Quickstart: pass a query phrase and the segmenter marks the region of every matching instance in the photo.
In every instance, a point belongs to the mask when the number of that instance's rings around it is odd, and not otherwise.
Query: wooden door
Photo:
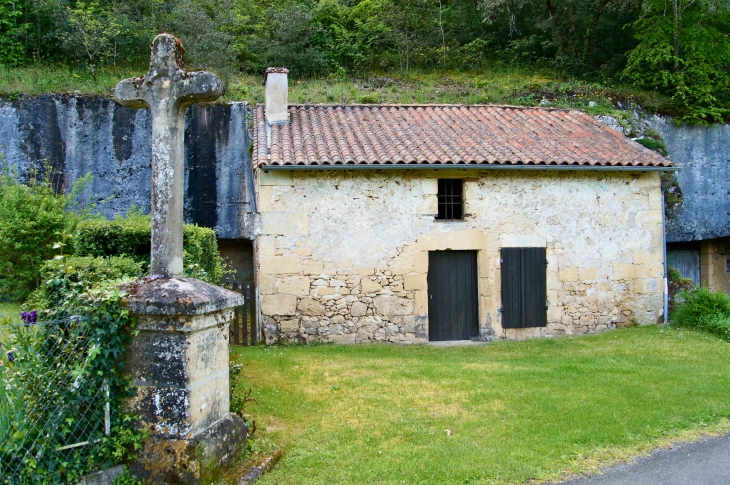
[[[700,251],[690,249],[688,250],[671,250],[667,252],[668,265],[677,269],[684,278],[690,279],[699,287],[701,282],[700,265]]]
[[[465,340],[478,336],[478,290],[477,257],[476,251],[434,251],[429,253],[428,290],[429,341]]]

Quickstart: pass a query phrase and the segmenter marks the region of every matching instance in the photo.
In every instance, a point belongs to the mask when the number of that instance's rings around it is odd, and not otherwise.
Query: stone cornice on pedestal
[[[242,295],[194,278],[160,278],[152,276],[142,278],[123,285],[121,289],[127,293],[125,306],[132,315],[161,315],[168,316],[185,315],[190,316],[201,315],[243,305],[244,299]]]

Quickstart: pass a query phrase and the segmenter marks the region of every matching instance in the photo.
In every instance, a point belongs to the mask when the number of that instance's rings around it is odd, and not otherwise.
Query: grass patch
[[[329,484],[333,483],[370,484],[504,484],[557,479],[573,473],[589,472],[671,441],[729,428],[730,406],[730,344],[708,335],[677,328],[640,327],[587,336],[498,343],[489,346],[456,348],[406,347],[388,345],[231,348],[231,358],[244,366],[236,393],[251,387],[259,405],[247,404],[246,414],[257,421],[261,438],[283,445],[286,454],[275,470],[261,481],[265,484]]]
[[[289,99],[291,103],[360,104],[390,103],[395,104],[429,104],[433,103],[537,105],[541,103],[556,107],[571,107],[585,109],[592,114],[618,114],[614,106],[620,101],[625,106],[640,105],[652,111],[670,114],[674,108],[670,99],[624,86],[611,86],[577,79],[565,78],[547,70],[540,71],[508,66],[495,65],[476,72],[463,72],[398,75],[373,75],[361,78],[291,79]],[[49,93],[74,93],[97,95],[111,95],[113,88],[120,79],[146,74],[146,66],[101,68],[95,82],[87,71],[67,66],[31,66],[20,68],[0,67],[0,96],[13,99],[21,95],[37,95]],[[264,100],[263,74],[258,76],[219,72],[227,89],[221,101],[237,101],[246,100],[254,104],[262,104]]]
[[[20,304],[16,303],[4,303],[0,302],[0,317],[11,316],[15,317],[15,315],[19,317],[20,311]]]
[[[0,65],[0,95],[7,98],[14,99],[22,95],[39,95],[51,93],[77,93],[87,95],[104,95],[111,96],[114,88],[121,79],[140,75],[146,73],[146,67],[133,68],[109,67],[98,70],[96,82],[88,71],[83,69],[76,69],[71,66],[61,65],[57,66],[31,66],[19,68],[11,68]]]

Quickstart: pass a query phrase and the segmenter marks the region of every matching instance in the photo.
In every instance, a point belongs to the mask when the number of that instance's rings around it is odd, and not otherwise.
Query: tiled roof
[[[254,118],[254,166],[274,165],[419,164],[544,165],[663,167],[671,167],[669,160],[633,141],[580,111],[559,109],[497,106],[431,105],[290,105],[290,123],[267,126],[263,106],[256,107]]]

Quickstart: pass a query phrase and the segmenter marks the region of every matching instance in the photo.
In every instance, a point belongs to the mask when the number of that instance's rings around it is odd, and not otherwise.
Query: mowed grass
[[[0,344],[7,338],[7,330],[1,326],[11,323],[16,323],[20,322],[20,305],[16,303],[6,303],[0,302]]]
[[[258,404],[248,402],[244,413],[257,423],[256,439],[281,445],[286,453],[275,469],[262,480],[263,484],[503,484],[560,479],[574,473],[594,472],[600,467],[670,442],[728,430],[730,411],[730,344],[706,334],[654,326],[613,331],[595,335],[516,342],[497,342],[488,346],[451,348],[383,345],[339,346],[329,345],[232,348],[231,360],[244,365],[240,388],[251,387]]]
[[[0,319],[4,318],[11,317],[15,319],[19,319],[20,315],[20,304],[14,303],[6,303],[0,302]]]

